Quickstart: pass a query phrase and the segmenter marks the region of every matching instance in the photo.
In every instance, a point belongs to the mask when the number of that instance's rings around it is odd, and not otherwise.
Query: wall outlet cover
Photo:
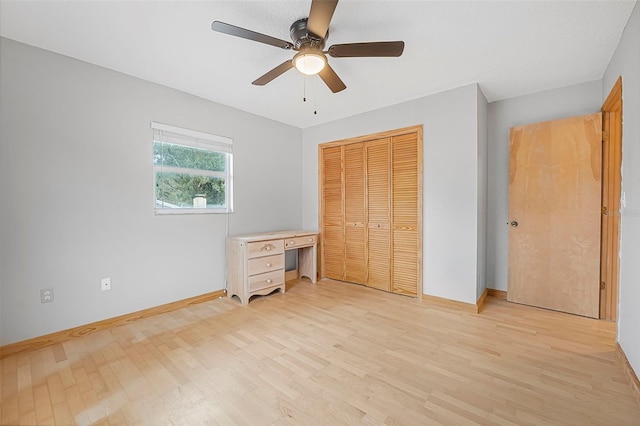
[[[106,291],[111,290],[111,282],[110,278],[103,278],[101,281],[101,289],[102,291]]]
[[[54,301],[54,291],[53,287],[49,287],[51,288],[41,289],[40,291],[41,303],[50,303]]]

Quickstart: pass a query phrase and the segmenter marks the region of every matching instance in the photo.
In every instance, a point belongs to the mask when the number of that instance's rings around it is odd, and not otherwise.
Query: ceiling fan
[[[311,75],[318,74],[333,93],[343,91],[346,86],[327,61],[326,53],[333,58],[354,57],[399,57],[404,51],[404,41],[394,41],[336,44],[323,51],[328,35],[329,25],[339,0],[312,0],[309,17],[297,20],[290,27],[290,33],[293,43],[219,21],[213,21],[212,30],[230,35],[247,39],[267,44],[287,50],[297,51],[292,60],[288,60],[277,66],[251,83],[255,85],[265,85],[287,71],[294,67],[304,74]]]

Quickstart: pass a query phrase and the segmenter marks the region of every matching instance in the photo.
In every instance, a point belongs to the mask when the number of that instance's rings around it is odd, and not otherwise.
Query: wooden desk
[[[266,295],[277,289],[285,293],[285,251],[292,250],[298,250],[298,266],[299,278],[308,277],[312,283],[316,283],[317,277],[317,248],[318,232],[313,232],[294,230],[227,237],[227,297],[238,296],[242,304],[247,304],[252,295]]]

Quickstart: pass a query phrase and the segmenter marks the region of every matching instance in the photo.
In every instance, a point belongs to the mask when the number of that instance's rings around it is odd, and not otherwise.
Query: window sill
[[[170,215],[183,215],[206,214],[224,214],[231,213],[234,211],[222,208],[221,209],[205,208],[178,208],[172,209],[166,208],[162,209],[154,208],[154,214],[159,216]]]

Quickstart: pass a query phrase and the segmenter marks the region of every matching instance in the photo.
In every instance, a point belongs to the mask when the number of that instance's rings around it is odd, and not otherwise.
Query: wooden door
[[[366,243],[366,218],[365,153],[364,143],[356,143],[344,146],[344,176],[345,180],[344,189],[345,221],[345,281],[361,284],[365,284],[367,272]]]
[[[603,116],[603,165],[601,237],[601,267],[600,318],[613,321],[617,320],[619,276],[620,211],[621,187],[622,139],[622,80],[620,76],[602,106]]]
[[[391,264],[390,260],[391,254],[390,228],[391,218],[391,138],[384,138],[368,142],[366,146],[367,184],[368,202],[367,209],[368,221],[367,225],[368,231],[368,272],[367,285],[381,290],[390,291],[391,287]]]
[[[601,192],[602,124],[601,113],[511,128],[510,136],[509,195],[509,258],[508,301],[516,302],[596,318],[599,314],[600,220]]]
[[[339,280],[344,280],[345,262],[344,243],[345,239],[344,230],[343,178],[343,147],[337,146],[321,150],[322,184],[322,266],[323,276]]]
[[[413,296],[417,296],[417,284],[421,273],[420,238],[418,221],[421,216],[421,199],[417,196],[422,192],[418,189],[421,184],[421,175],[419,167],[421,163],[421,152],[416,133],[392,137],[392,244],[393,248],[392,257],[392,292]]]

